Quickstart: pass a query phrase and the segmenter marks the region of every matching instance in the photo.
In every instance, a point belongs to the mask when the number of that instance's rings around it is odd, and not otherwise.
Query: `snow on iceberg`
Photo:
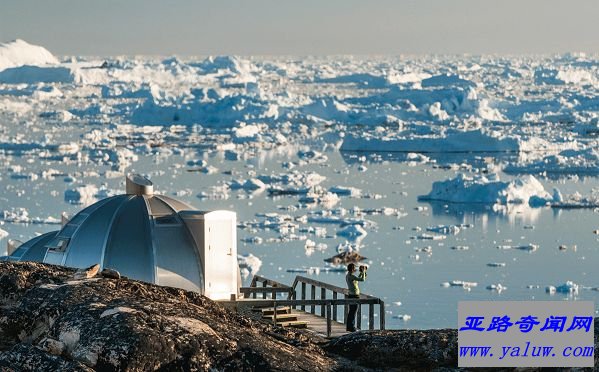
[[[18,39],[7,43],[0,43],[0,71],[8,68],[12,68],[27,65],[39,66],[48,65],[53,65],[59,63],[58,59],[51,54],[48,50],[40,46],[32,45],[22,40]]]
[[[509,182],[502,182],[496,174],[485,176],[478,175],[473,177],[469,177],[463,174],[459,174],[456,178],[443,181],[434,182],[430,194],[419,196],[419,200],[443,201],[457,203],[474,203],[497,204],[505,205],[510,204],[528,204],[531,206],[542,206],[553,201],[553,197],[545,190],[543,186],[535,177],[528,175],[521,178],[517,178]]]

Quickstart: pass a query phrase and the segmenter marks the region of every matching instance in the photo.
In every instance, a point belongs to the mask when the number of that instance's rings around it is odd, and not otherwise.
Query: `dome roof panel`
[[[82,268],[101,263],[104,250],[109,233],[112,228],[116,215],[119,210],[132,196],[124,195],[120,195],[105,199],[83,210],[71,219],[67,225],[62,229],[65,230],[69,225],[73,225],[77,227],[74,234],[68,236],[62,230],[60,234],[70,239],[64,262],[65,266]]]
[[[156,196],[150,196],[145,198],[149,208],[150,213],[152,216],[169,215],[176,213],[176,211],[168,204],[161,200],[161,198]]]
[[[47,251],[46,244],[55,237],[58,231],[53,231],[48,233],[47,233],[30,240],[22,245],[14,252],[13,256],[16,257],[20,255],[20,260],[25,261],[43,261]],[[24,250],[24,253],[20,254],[19,250]]]
[[[104,252],[102,267],[114,269],[126,276],[149,282],[155,282],[154,257],[154,245],[151,236],[150,221],[145,200],[140,196],[131,196],[119,209],[110,229],[106,246]]]
[[[192,210],[196,209],[192,207],[188,204],[183,202],[163,195],[160,195],[156,197],[158,197],[164,202],[168,204],[171,208],[178,212],[184,210]]]
[[[185,225],[180,219],[177,219],[180,223],[160,225],[155,225],[152,231],[155,248],[156,284],[170,286],[174,286],[190,290],[201,292],[203,287],[202,267],[199,255],[192,238]]]

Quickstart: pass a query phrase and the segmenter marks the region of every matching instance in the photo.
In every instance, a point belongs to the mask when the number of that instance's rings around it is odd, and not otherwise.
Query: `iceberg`
[[[54,56],[46,49],[40,46],[30,44],[23,40],[18,39],[7,43],[0,43],[0,71],[8,68],[12,68],[26,65],[33,66],[55,65],[59,63],[58,59]]]
[[[506,205],[509,204],[527,204],[531,206],[540,206],[545,205],[553,201],[553,197],[546,191],[541,183],[533,176],[529,175],[506,182],[499,181],[499,175],[493,174],[486,176],[478,175],[471,177],[461,173],[455,178],[444,181],[434,182],[430,194],[419,196],[418,199],[424,201],[433,200],[456,203],[473,203],[496,204]]]

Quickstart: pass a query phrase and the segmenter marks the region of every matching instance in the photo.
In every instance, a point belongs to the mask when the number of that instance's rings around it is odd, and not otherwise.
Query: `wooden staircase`
[[[291,286],[254,274],[250,287],[240,287],[239,291],[242,296],[239,300],[232,301],[237,308],[251,309],[257,313],[254,318],[259,318],[286,327],[301,327],[330,338],[347,334],[344,320],[347,307],[351,305],[358,305],[357,318],[357,326],[361,329],[362,311],[363,307],[367,305],[368,317],[368,330],[375,330],[375,306],[379,307],[379,326],[380,330],[385,330],[385,305],[383,299],[362,293],[359,298],[349,298],[347,289],[329,284],[307,277],[297,276]]]
[[[298,320],[298,314],[293,312],[290,306],[279,306],[275,308],[270,307],[264,308],[254,308],[254,311],[259,311],[262,315],[262,319],[268,320],[278,325],[283,327],[302,328],[307,328],[309,324],[309,321]]]

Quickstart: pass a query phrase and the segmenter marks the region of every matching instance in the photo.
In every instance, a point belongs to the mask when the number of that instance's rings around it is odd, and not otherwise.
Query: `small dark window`
[[[51,241],[45,246],[50,249],[49,250],[57,252],[64,252],[66,249],[70,240],[69,238],[61,237],[57,237]]]
[[[167,216],[163,216],[155,217],[154,219],[156,224],[159,225],[163,225],[178,224],[179,222],[175,216],[173,215],[165,215]]]

